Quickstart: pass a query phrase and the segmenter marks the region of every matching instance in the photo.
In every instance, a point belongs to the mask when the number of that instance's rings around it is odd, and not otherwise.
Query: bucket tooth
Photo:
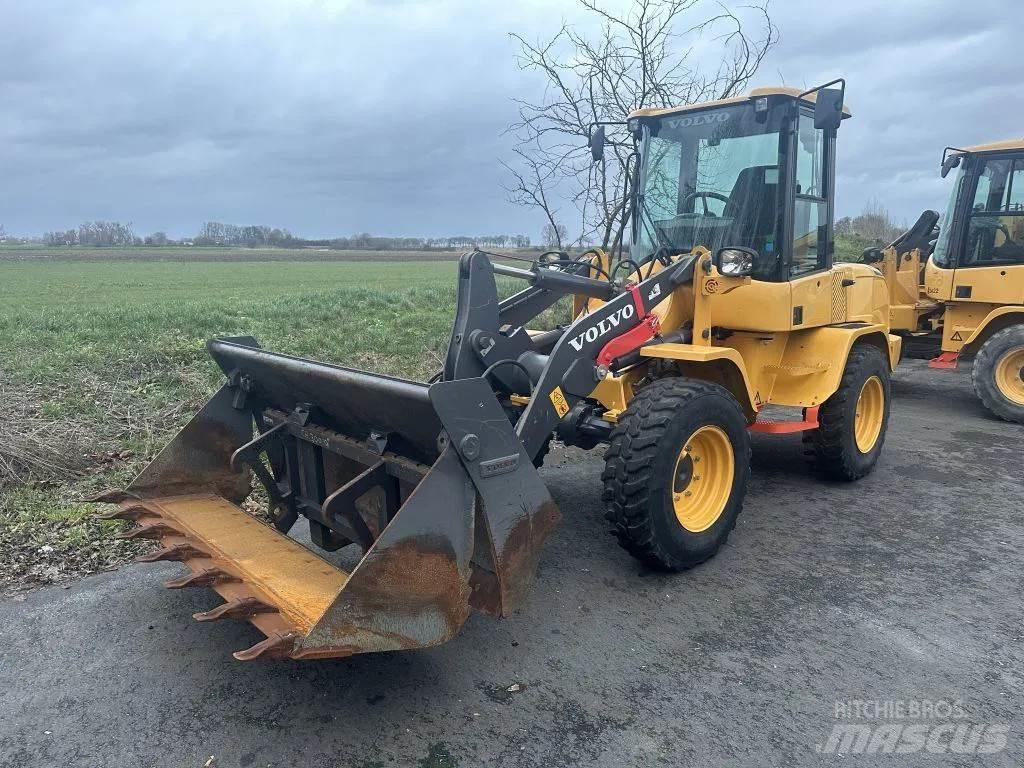
[[[194,573],[187,573],[178,579],[172,579],[163,585],[170,590],[179,590],[188,587],[212,587],[216,584],[226,584],[230,582],[241,582],[242,580],[226,571],[219,568],[205,568]]]
[[[119,504],[132,499],[137,499],[138,497],[131,493],[120,489],[112,489],[103,492],[94,497],[86,500],[91,503],[102,503]]]
[[[250,661],[260,659],[274,659],[290,657],[294,649],[296,638],[295,633],[275,633],[245,650],[233,653],[234,658],[240,661]]]
[[[194,619],[201,622],[213,621],[230,618],[235,619],[248,619],[258,614],[265,613],[277,612],[277,608],[267,604],[254,597],[244,597],[223,604],[209,611],[193,614]]]
[[[187,543],[180,543],[136,558],[136,562],[149,563],[163,561],[184,561],[196,558],[209,558],[208,553],[202,551]]]
[[[127,520],[136,521],[141,517],[156,514],[142,505],[133,505],[128,507],[117,509],[112,512],[97,514],[96,518],[102,520]]]
[[[191,573],[179,578],[166,581],[163,585],[169,589],[180,589],[190,587],[208,587],[216,584],[241,581],[237,577],[218,568],[209,568],[197,572]]]
[[[140,526],[126,532],[116,534],[115,538],[124,540],[145,539],[157,539],[167,536],[182,536],[182,532],[165,523],[155,523],[153,524]]]

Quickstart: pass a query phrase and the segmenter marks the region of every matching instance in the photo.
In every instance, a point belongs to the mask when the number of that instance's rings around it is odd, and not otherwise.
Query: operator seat
[[[778,260],[778,245],[775,241],[778,165],[764,165],[744,168],[738,175],[723,211],[723,217],[733,221],[726,243],[748,246],[755,249],[760,255],[759,263],[755,264],[754,277],[765,276],[773,272]]]

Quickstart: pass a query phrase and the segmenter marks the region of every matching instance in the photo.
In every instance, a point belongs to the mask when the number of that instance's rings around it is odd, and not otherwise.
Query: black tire
[[[674,571],[690,568],[712,557],[726,541],[740,514],[750,475],[750,445],[746,418],[738,402],[726,388],[716,384],[684,378],[660,379],[641,389],[621,416],[610,437],[603,476],[606,514],[621,545],[637,559],[659,569]],[[731,451],[733,474],[731,486],[723,475],[720,494],[728,493],[727,501],[709,527],[698,532],[685,529],[676,514],[673,500],[678,482],[683,450],[701,427],[713,427],[722,450]],[[701,481],[691,460],[687,482]]]
[[[838,389],[821,406],[819,412],[819,428],[808,434],[808,441],[813,444],[814,466],[828,479],[851,481],[867,475],[875,466],[883,448],[890,414],[891,382],[889,363],[882,351],[869,344],[858,344],[851,350]],[[877,437],[867,451],[858,446],[856,433],[858,402],[866,384],[874,376],[880,383],[883,398],[881,424]]]
[[[1017,360],[1024,352],[1024,325],[1014,325],[995,333],[985,342],[975,357],[972,369],[972,383],[979,398],[985,407],[995,415],[1004,420],[1017,423],[1024,423],[1024,404],[1015,401],[1003,391],[997,378],[997,369],[1010,363],[1009,356],[1013,355]],[[1017,368],[1016,375],[1021,378],[1023,372]]]
[[[941,353],[941,335],[935,334],[930,334],[926,336],[916,336],[906,335],[902,337],[901,354],[901,359],[931,360]]]

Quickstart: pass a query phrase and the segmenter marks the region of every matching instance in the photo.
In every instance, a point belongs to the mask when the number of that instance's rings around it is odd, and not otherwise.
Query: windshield
[[[645,146],[646,163],[634,232],[632,258],[641,264],[663,247],[676,254],[702,245],[713,251],[725,245],[751,247],[763,256],[754,273],[773,271],[778,255],[780,131],[783,110],[777,107],[757,115],[750,103],[666,117],[650,125]]]
[[[953,257],[950,246],[955,211],[965,176],[965,163],[961,161],[949,198],[945,214],[939,225],[940,227],[939,236],[932,257],[933,262],[938,266],[944,268],[953,268]]]

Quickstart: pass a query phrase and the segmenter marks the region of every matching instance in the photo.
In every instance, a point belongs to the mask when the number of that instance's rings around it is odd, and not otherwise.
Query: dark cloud
[[[841,213],[856,213],[872,197],[887,206],[898,219],[912,220],[924,208],[944,209],[949,187],[937,174],[942,150],[946,145],[970,145],[1024,134],[1024,102],[1020,99],[1024,66],[1016,52],[1020,42],[1008,17],[1012,5],[1005,0],[916,0],[819,3],[802,1],[776,3],[776,17],[782,32],[782,42],[762,71],[762,77],[779,73],[792,84],[812,84],[840,75],[848,79],[847,98],[855,117],[844,123],[839,139],[837,209]]]
[[[162,228],[177,234],[193,233],[203,219],[276,224],[312,236],[356,231],[432,235],[455,232],[540,231],[540,217],[506,203],[500,161],[512,144],[504,130],[515,114],[513,97],[536,94],[538,83],[517,70],[508,30],[541,36],[577,12],[572,4],[407,0],[232,3],[94,0],[89,3],[0,0],[5,42],[0,48],[0,222],[13,232],[34,233],[96,218],[131,220],[141,232]],[[968,7],[954,1],[830,3],[776,0],[773,13],[783,40],[757,79],[762,83],[809,84],[844,74],[855,115],[841,130],[839,212],[855,212],[873,196],[905,219],[924,207],[941,207],[945,189],[935,170],[942,147],[1024,134],[1020,98],[1021,66],[1005,3],[977,0]]]

